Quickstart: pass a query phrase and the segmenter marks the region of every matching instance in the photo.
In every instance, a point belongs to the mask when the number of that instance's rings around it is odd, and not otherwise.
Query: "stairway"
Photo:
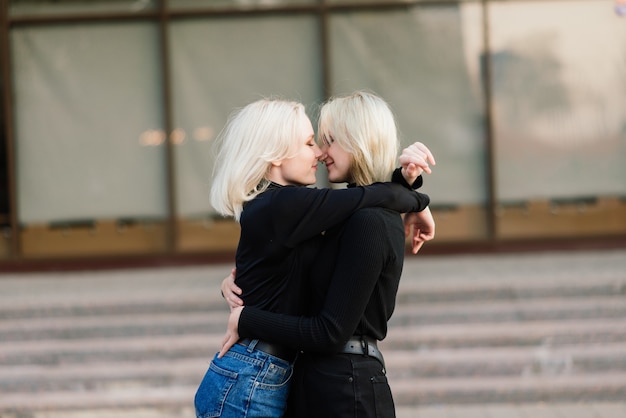
[[[573,402],[624,401],[626,397],[626,270],[622,279],[611,277],[605,279],[548,281],[484,281],[472,284],[461,281],[439,285],[433,282],[418,286],[405,285],[398,299],[399,305],[392,319],[388,337],[381,345],[387,359],[388,374],[397,404],[404,405],[546,402]]]
[[[148,270],[59,274],[52,277],[46,274],[29,277],[14,276],[8,280],[0,280],[0,418],[88,418],[97,417],[170,418],[194,416],[193,399],[196,389],[222,337],[229,311],[219,293],[219,284],[229,271],[228,266]],[[16,298],[6,297],[5,287],[17,294]]]
[[[462,258],[456,257],[408,257],[388,338],[381,344],[396,404],[400,408],[440,405],[469,405],[495,403],[593,402],[606,401],[622,402],[626,397],[626,258],[623,252],[614,254],[572,255]],[[187,268],[59,274],[17,275],[0,278],[0,418],[96,418],[101,417],[172,418],[193,416],[193,395],[222,337],[228,313],[218,289],[222,278],[228,274],[229,266],[208,266]],[[533,268],[523,267],[532,261]]]

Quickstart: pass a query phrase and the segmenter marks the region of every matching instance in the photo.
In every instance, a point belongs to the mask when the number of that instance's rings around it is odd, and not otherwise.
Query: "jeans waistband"
[[[291,363],[295,360],[297,352],[296,350],[276,344],[269,343],[261,340],[255,339],[246,338],[242,338],[236,343],[238,344],[258,350]]]
[[[376,359],[385,367],[384,359],[380,351],[377,346],[377,340],[366,336],[352,336],[347,342],[338,352],[349,354],[358,354],[372,357]]]

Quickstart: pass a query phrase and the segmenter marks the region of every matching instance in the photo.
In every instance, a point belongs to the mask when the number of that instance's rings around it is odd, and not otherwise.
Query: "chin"
[[[328,180],[332,183],[342,183],[346,182],[346,180],[345,176],[336,175],[330,175],[329,173]]]

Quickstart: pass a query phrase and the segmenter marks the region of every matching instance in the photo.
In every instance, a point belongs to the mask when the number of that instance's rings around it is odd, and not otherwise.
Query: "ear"
[[[271,164],[273,167],[280,167],[282,164],[282,160],[276,160],[278,161],[272,161]]]

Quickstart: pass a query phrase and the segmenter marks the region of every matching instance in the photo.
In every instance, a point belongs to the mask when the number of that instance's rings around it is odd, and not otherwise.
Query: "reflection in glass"
[[[567,198],[604,195],[626,195],[626,93],[624,50],[626,43],[626,27],[624,20],[615,16],[605,2],[586,1],[522,2],[498,2],[490,5],[494,118],[497,159],[498,196],[503,201],[520,201],[539,198]]]

